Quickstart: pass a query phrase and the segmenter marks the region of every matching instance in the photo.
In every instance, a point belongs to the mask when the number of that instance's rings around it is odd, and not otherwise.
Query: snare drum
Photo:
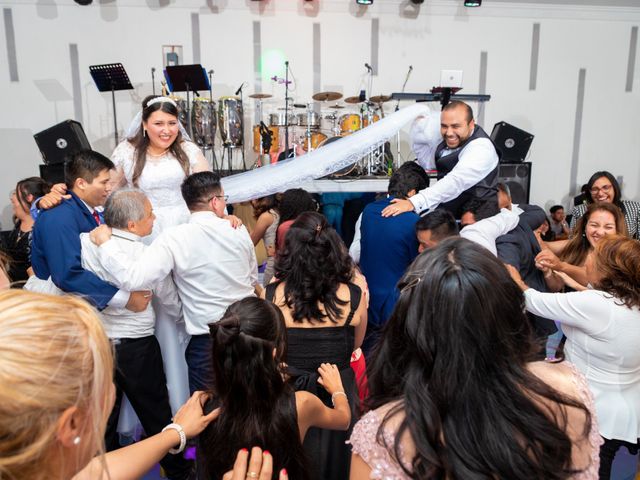
[[[361,117],[357,114],[347,114],[340,116],[339,120],[340,126],[341,135],[347,135],[356,131],[361,128]]]
[[[195,97],[192,103],[192,109],[191,113],[194,142],[200,146],[205,147],[209,147],[213,145],[217,128],[217,117],[215,103],[209,99],[204,97]]]
[[[275,127],[284,127],[286,123],[287,116],[284,111],[277,111],[279,112],[269,114],[269,122],[270,126]],[[288,125],[293,126],[297,125],[297,118],[295,114],[289,112],[288,117]]]
[[[228,147],[238,147],[243,145],[243,109],[241,101],[239,97],[231,96],[226,97],[220,97],[218,105],[218,120],[220,132],[223,144]]]
[[[328,136],[323,133],[315,131],[317,132],[311,132],[311,151],[316,149],[327,140]],[[304,151],[308,151],[308,143],[306,135],[302,135],[301,140],[303,147]]]
[[[272,142],[268,153],[275,153],[279,151],[279,127],[267,127],[271,134],[271,138]],[[255,125],[253,128],[253,148],[254,152],[262,153],[262,137],[260,133],[260,125]]]
[[[297,125],[304,127],[308,126],[312,129],[316,129],[320,128],[321,121],[321,117],[318,113],[314,111],[309,112],[297,114]]]

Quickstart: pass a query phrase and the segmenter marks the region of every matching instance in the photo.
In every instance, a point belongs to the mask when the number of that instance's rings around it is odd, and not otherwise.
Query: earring
[[[78,445],[80,444],[81,438],[78,436],[76,436],[73,440],[73,444],[77,446]]]
[[[146,129],[143,129],[143,137],[147,137],[147,133]]]

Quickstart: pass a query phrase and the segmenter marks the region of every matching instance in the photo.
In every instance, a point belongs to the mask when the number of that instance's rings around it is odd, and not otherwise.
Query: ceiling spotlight
[[[74,0],[75,2],[76,3],[80,5],[86,6],[91,4],[93,0]]]
[[[414,4],[423,4],[424,2],[424,0],[411,0],[411,3]]]
[[[356,3],[360,5],[371,5],[373,4],[373,0],[356,0]]]
[[[482,3],[482,0],[465,0],[464,2],[464,6],[467,7],[480,7]]]

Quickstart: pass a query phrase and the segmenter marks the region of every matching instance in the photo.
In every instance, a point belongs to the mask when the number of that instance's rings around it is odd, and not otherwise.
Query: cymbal
[[[391,100],[391,96],[385,95],[378,95],[380,96],[375,96],[370,98],[369,100],[374,103],[383,103],[388,101]]]
[[[342,105],[336,104],[331,106],[327,107],[329,108],[334,109],[341,109],[346,108]]]
[[[264,99],[272,97],[272,95],[271,94],[263,93],[255,93],[249,95],[249,98],[260,99]]]
[[[324,101],[334,101],[339,100],[343,96],[341,93],[337,92],[321,92],[314,94],[312,97],[314,100],[323,102]]]
[[[344,102],[350,104],[354,104],[361,103],[359,96],[352,96],[344,99]]]

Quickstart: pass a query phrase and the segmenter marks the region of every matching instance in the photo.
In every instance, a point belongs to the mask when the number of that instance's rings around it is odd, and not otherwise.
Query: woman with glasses
[[[576,206],[571,213],[570,230],[574,230],[577,222],[585,213],[588,205],[597,202],[614,204],[621,210],[624,216],[627,229],[629,236],[635,239],[640,239],[640,202],[621,199],[621,188],[614,176],[609,171],[598,171],[592,175],[587,184],[587,203]]]

